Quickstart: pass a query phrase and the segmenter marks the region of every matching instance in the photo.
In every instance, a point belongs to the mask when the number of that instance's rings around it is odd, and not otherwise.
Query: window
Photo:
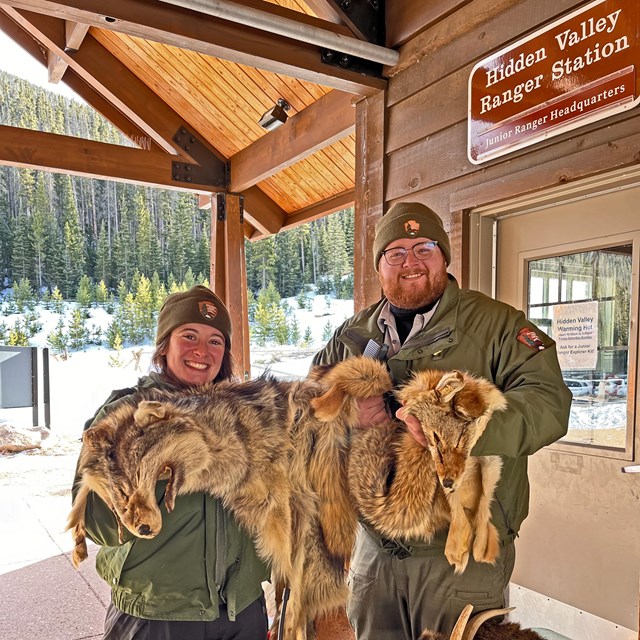
[[[573,396],[569,430],[564,442],[624,450],[627,439],[627,388],[629,365],[632,259],[632,244],[535,260],[528,262],[529,288],[528,317],[556,341],[564,379]]]

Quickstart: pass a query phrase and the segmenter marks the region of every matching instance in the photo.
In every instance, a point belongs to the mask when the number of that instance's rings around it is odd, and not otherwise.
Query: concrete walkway
[[[93,562],[97,548],[92,544],[89,549],[90,558],[82,564],[79,570],[74,569],[70,557],[72,542],[70,532],[64,532],[65,521],[70,505],[70,496],[33,496],[7,486],[0,486],[0,591],[0,639],[5,640],[84,640],[101,638],[105,613],[109,600],[109,587],[96,574]],[[0,459],[0,471],[6,460]]]

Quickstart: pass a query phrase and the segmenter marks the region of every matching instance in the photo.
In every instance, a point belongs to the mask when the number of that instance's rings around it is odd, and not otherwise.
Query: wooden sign
[[[471,163],[478,164],[633,107],[637,105],[638,67],[640,63],[640,4],[635,0],[596,0],[539,30],[475,65],[469,79],[468,140],[468,156]]]

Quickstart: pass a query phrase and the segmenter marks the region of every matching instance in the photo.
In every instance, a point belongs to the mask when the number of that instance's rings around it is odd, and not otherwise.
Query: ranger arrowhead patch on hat
[[[201,301],[198,303],[198,307],[201,314],[205,319],[210,320],[214,319],[218,313],[218,309],[212,302],[208,301]]]
[[[420,225],[417,221],[413,220],[409,220],[404,223],[404,227],[408,235],[413,238],[417,236],[420,229]]]

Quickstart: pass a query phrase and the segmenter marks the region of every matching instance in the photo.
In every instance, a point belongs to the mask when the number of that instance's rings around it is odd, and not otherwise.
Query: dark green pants
[[[360,529],[351,559],[349,577],[350,596],[347,606],[347,614],[358,640],[416,640],[425,627],[449,635],[464,605],[473,604],[475,612],[505,606],[504,594],[509,582],[515,559],[514,545],[510,542],[504,546],[495,565],[477,563],[471,558],[464,573],[458,577],[444,555],[444,547],[436,545],[417,549],[410,556],[401,549],[388,551],[383,549],[379,538],[365,530]]]

